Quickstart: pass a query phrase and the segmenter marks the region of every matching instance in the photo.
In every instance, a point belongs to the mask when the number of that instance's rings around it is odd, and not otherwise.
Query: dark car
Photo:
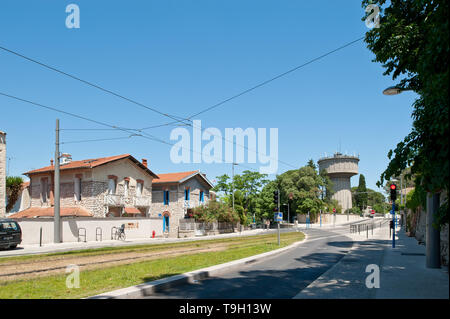
[[[3,249],[16,248],[18,244],[20,244],[22,240],[22,233],[19,224],[15,221],[11,219],[0,219],[0,248]]]

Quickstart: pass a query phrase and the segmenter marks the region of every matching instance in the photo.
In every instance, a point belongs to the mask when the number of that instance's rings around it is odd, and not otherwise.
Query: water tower
[[[343,211],[352,208],[352,204],[351,185],[350,181],[351,177],[358,174],[358,167],[359,157],[355,156],[347,155],[338,152],[331,156],[322,158],[318,160],[319,170],[325,169],[333,184],[333,192],[332,199],[336,199],[342,207]]]

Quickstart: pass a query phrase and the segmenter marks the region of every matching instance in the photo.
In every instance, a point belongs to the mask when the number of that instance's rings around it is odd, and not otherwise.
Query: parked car
[[[11,219],[0,219],[0,249],[8,249],[12,248],[13,249],[17,247],[17,245],[21,243],[22,239],[22,232],[20,227],[18,223]]]

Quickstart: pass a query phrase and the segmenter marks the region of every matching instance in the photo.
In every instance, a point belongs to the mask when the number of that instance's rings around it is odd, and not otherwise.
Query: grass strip
[[[50,276],[39,278],[4,282],[0,284],[0,299],[73,299],[86,297],[167,277],[247,257],[280,248],[304,239],[304,234],[299,232],[281,234],[280,246],[277,245],[277,234],[261,235],[251,246],[245,241],[250,238],[239,238],[242,245],[233,245],[224,251],[200,253],[134,263],[130,264],[80,272],[80,288],[74,288],[70,289],[66,287],[66,274]]]
[[[171,248],[192,247],[202,247],[218,243],[234,243],[232,242],[242,243],[241,239],[245,238],[246,242],[251,242],[265,240],[267,234],[259,235],[240,237],[232,237],[217,239],[200,240],[172,243],[153,243],[147,244],[129,245],[117,247],[107,247],[77,250],[40,254],[27,255],[23,256],[1,257],[0,260],[0,265],[17,261],[31,261],[50,260],[54,257],[81,257],[102,255],[126,252],[145,252],[166,250]]]

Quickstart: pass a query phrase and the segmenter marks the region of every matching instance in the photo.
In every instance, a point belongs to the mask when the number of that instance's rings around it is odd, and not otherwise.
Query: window
[[[169,192],[168,190],[164,190],[163,195],[164,193],[164,205],[169,205]]]
[[[202,202],[204,202],[204,192],[202,191],[200,191],[199,201]]]
[[[190,197],[190,190],[191,189],[187,188],[185,190],[185,200],[188,201]]]
[[[5,231],[17,231],[19,228],[18,224],[16,222],[12,221],[10,222],[1,222],[0,225],[0,230]]]
[[[74,196],[76,201],[81,201],[81,178],[77,177],[74,180]]]
[[[128,197],[129,183],[128,179],[127,181],[126,179],[124,182],[124,196],[127,197]]]
[[[136,191],[136,195],[137,197],[141,197],[143,192],[142,193],[143,189],[143,184],[142,182],[138,182],[137,185]]]
[[[109,179],[108,190],[108,194],[115,194],[116,192],[116,180],[111,178]]]
[[[41,194],[42,202],[45,203],[47,202],[48,196],[48,178],[45,178],[41,179]]]

